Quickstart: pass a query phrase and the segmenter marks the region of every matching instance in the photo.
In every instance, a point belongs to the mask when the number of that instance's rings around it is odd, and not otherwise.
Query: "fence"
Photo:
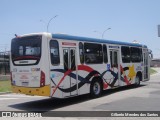
[[[9,55],[10,57],[10,52],[8,51],[4,52],[0,52],[0,73],[1,75],[5,75],[10,73],[10,59]]]

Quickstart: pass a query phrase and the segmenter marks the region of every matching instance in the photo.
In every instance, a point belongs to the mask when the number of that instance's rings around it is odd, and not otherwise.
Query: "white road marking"
[[[2,94],[4,95],[0,95],[0,97],[20,97],[18,98],[25,97],[43,97],[41,96],[32,96],[28,95],[16,94],[4,94],[6,95]]]
[[[6,100],[15,99],[19,99],[17,98],[0,98],[0,100]]]
[[[10,94],[4,94],[0,95],[0,101],[5,100],[19,99],[23,99],[32,98],[46,98],[42,96],[31,96],[22,94],[18,94],[12,93]]]

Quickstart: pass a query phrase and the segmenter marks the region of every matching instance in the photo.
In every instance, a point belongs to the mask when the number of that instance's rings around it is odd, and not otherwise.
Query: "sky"
[[[132,42],[135,40],[142,44],[148,45],[148,48],[152,50],[154,58],[160,58],[160,37],[158,37],[158,27],[156,26],[160,24],[160,0],[0,0],[0,51],[10,50],[11,39],[15,37],[14,34],[21,35],[31,33],[43,32],[47,32],[47,25],[50,19],[57,15],[49,24],[48,31],[52,33],[60,33],[86,37],[97,38],[102,38],[102,33],[106,30],[103,37],[104,39],[120,41],[128,42]]]

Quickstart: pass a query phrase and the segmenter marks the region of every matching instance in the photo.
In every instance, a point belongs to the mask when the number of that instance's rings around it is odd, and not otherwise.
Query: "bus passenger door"
[[[143,78],[144,76],[144,81],[149,80],[149,76],[150,78],[149,73],[149,66],[150,68],[149,59],[149,55],[148,51],[144,51],[146,52],[143,52],[143,61],[144,67],[144,71],[142,72],[144,72],[143,76],[144,74]]]
[[[68,74],[65,76],[64,83],[64,89],[66,89],[63,94],[64,94],[64,97],[75,95],[79,94],[78,93],[77,88],[78,88],[77,83],[77,68],[76,53],[76,49],[74,48],[63,48],[63,62],[64,66],[65,74]]]
[[[111,83],[110,81],[111,87],[117,87],[121,84],[120,81],[120,66],[119,55],[119,51],[117,50],[110,50],[110,62],[111,68],[110,68],[112,72],[111,71],[112,74],[112,78],[113,76]]]

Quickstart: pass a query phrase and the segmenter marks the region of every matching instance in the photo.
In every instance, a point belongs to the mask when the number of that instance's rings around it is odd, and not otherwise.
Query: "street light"
[[[50,19],[47,25],[47,33],[48,31],[49,25],[52,20],[58,16],[59,15],[56,15]]]
[[[104,34],[105,32],[111,29],[112,28],[108,28],[105,30],[104,31],[102,34],[102,40],[104,36]]]

